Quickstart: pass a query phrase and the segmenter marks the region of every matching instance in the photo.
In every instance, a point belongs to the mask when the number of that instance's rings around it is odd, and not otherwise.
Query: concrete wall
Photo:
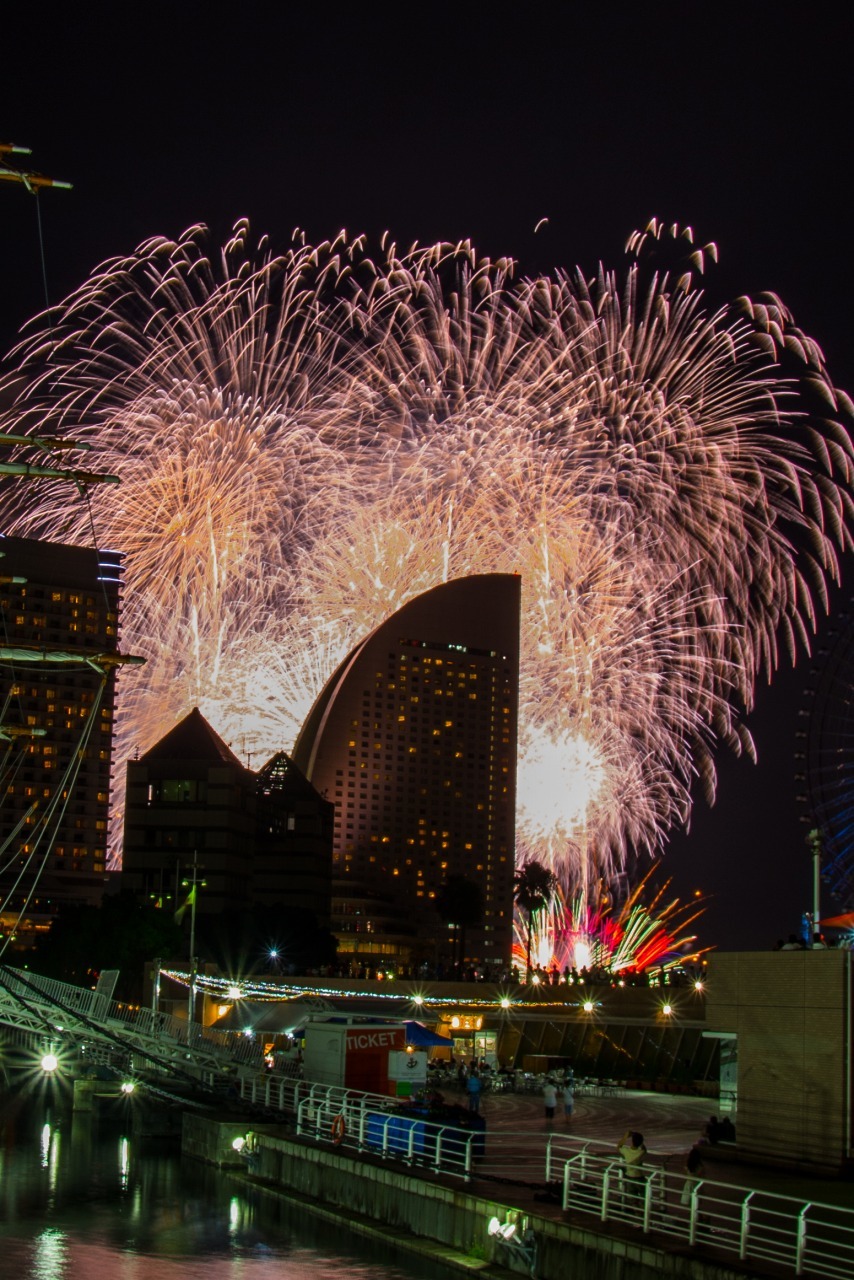
[[[463,1184],[449,1186],[394,1166],[349,1157],[326,1148],[302,1144],[285,1136],[280,1128],[268,1125],[255,1129],[250,1120],[220,1120],[189,1113],[184,1116],[183,1152],[223,1167],[248,1166],[233,1152],[232,1139],[253,1128],[257,1150],[250,1172],[270,1188],[325,1211],[335,1211],[356,1230],[356,1221],[377,1224],[400,1245],[428,1254],[427,1242],[436,1242],[460,1255],[455,1259],[442,1252],[440,1266],[465,1271],[476,1269],[486,1280],[507,1273],[530,1275],[529,1264],[489,1238],[486,1226],[493,1215],[506,1222],[511,1216],[518,1221],[520,1235],[529,1226],[537,1240],[537,1280],[707,1280],[743,1280],[744,1272],[665,1251],[639,1241],[612,1238],[573,1224],[522,1213],[507,1203],[481,1198],[468,1192]],[[493,1266],[473,1261],[485,1255]]]
[[[707,998],[707,1026],[710,1031],[735,1033],[737,1040],[737,1142],[740,1153],[795,1164],[802,1163],[838,1169],[848,1161],[851,1151],[850,952],[826,950],[760,953],[736,953],[713,955],[709,967]]]

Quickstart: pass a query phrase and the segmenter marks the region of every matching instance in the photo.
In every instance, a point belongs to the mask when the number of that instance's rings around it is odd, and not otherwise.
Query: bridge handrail
[[[80,987],[27,971],[6,969],[4,983],[10,994],[20,998],[31,1007],[41,995],[51,1006],[48,1018],[55,1019],[57,1007],[99,1024],[106,1030],[126,1036],[137,1036],[148,1044],[127,1044],[129,1051],[143,1051],[157,1045],[204,1051],[225,1064],[261,1065],[262,1049],[254,1039],[205,1027],[165,1013],[114,1001],[91,989]]]

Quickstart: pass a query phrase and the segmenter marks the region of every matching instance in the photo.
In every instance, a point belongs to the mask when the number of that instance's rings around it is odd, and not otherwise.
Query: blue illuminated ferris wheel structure
[[[821,876],[843,909],[854,910],[854,605],[854,600],[837,615],[836,627],[828,633],[826,645],[817,650],[815,663],[801,713],[806,727],[800,731],[799,763],[806,769],[801,775],[806,785],[806,794],[799,797],[806,810],[804,821],[821,833]]]

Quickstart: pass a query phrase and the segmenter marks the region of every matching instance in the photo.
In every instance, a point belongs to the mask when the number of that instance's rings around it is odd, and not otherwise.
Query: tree
[[[531,977],[531,951],[534,916],[550,905],[558,886],[558,880],[554,873],[538,861],[531,859],[519,866],[514,875],[514,898],[517,905],[527,916],[526,953],[526,979]]]
[[[169,957],[180,953],[181,929],[175,924],[172,913],[139,901],[134,894],[125,891],[115,895],[107,895],[100,907],[84,904],[67,904],[61,909],[48,934],[38,944],[32,963],[39,972],[73,984],[93,985],[102,969],[118,969],[120,973],[116,990],[117,998],[141,1001],[144,964],[158,956]]]
[[[443,922],[453,927],[452,950],[452,967],[455,971],[462,966],[465,958],[465,941],[466,929],[480,924],[483,918],[484,902],[481,887],[474,881],[462,875],[450,875],[436,896],[436,907]]]
[[[257,903],[247,907],[237,907],[210,915],[200,914],[197,918],[197,943],[200,956],[214,961],[223,972],[233,975],[252,973],[268,966],[271,949],[276,949],[278,962],[290,973],[306,973],[309,969],[335,964],[337,943],[329,929],[319,926],[313,912],[301,908],[280,904]]]

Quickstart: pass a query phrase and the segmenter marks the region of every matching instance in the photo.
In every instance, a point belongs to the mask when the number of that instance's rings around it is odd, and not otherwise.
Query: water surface
[[[16,1280],[334,1280],[442,1280],[436,1264],[391,1251],[316,1219],[295,1207],[168,1150],[133,1138],[120,1106],[99,1117],[66,1114],[48,1106],[19,1103],[0,1112],[0,1276]]]

